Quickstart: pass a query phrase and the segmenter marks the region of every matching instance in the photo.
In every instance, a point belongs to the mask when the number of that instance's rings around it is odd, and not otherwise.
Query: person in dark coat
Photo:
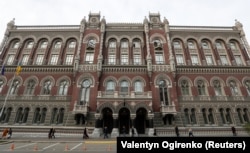
[[[85,126],[83,133],[83,140],[84,138],[88,139],[89,138],[88,133],[88,131],[86,127]]]
[[[49,130],[48,137],[50,140],[52,137],[53,128],[52,128]]]
[[[231,129],[234,137],[235,135],[236,137],[236,130],[234,126],[233,125]]]
[[[108,138],[108,130],[106,125],[103,130],[104,135],[104,139],[107,138]]]
[[[12,128],[9,128],[7,137],[9,140],[12,136]]]
[[[51,137],[52,138],[56,139],[55,138],[55,132],[56,132],[55,128],[52,128]]]
[[[179,131],[178,126],[175,126],[175,132],[177,137],[179,137],[180,133],[179,135]]]

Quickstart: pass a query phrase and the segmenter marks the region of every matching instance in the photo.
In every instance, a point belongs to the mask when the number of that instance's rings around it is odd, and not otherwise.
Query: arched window
[[[139,80],[137,80],[136,82],[135,80],[134,87],[135,92],[140,92],[138,93],[143,92],[143,85],[141,81]]]
[[[47,41],[43,41],[40,46],[41,49],[46,49],[48,45],[48,42]]]
[[[21,42],[18,41],[14,42],[12,47],[13,49],[17,49],[19,47],[20,43]]]
[[[76,46],[76,42],[75,41],[71,41],[68,46],[68,48],[75,48]]]
[[[57,41],[54,46],[55,49],[57,49],[61,48],[62,42],[61,41]]]
[[[63,80],[60,82],[58,94],[61,95],[67,95],[69,84],[70,83],[66,80]]]
[[[116,48],[116,40],[115,39],[111,39],[109,42],[109,48]]]
[[[160,100],[161,104],[165,105],[169,105],[169,97],[167,96],[169,96],[168,92],[168,88],[167,84],[165,80],[160,80],[159,82],[159,86]]]
[[[206,95],[206,88],[205,84],[203,80],[198,80],[197,83],[198,95],[202,96],[200,95]]]
[[[89,103],[90,91],[90,86],[91,84],[89,80],[83,80],[81,84],[80,96],[80,100],[79,101],[80,105],[85,105]]]
[[[121,81],[120,86],[120,90],[122,94],[127,94],[129,90],[128,91],[129,84],[126,80],[122,80],[124,81]]]
[[[235,81],[234,80],[230,80],[232,81],[229,81],[229,84],[231,92],[233,96],[238,96],[240,94],[239,91],[238,87]]]
[[[128,40],[126,39],[122,39],[121,42],[121,48],[128,48]]]
[[[37,83],[32,79],[28,81],[26,88],[26,93],[24,94],[29,95],[33,95],[35,87],[35,83]]]
[[[109,92],[114,92],[115,90],[115,82],[112,80],[108,80],[110,81],[107,81],[106,87],[106,91]]]
[[[217,96],[222,96],[222,89],[221,84],[219,80],[214,80],[213,83],[213,85],[216,97]]]
[[[174,49],[182,49],[181,44],[179,41],[174,41],[173,43]]]
[[[13,95],[17,94],[17,90],[19,86],[20,83],[19,80],[14,80],[10,88],[12,88],[10,90],[10,94]]]
[[[26,48],[29,49],[31,49],[33,47],[34,43],[33,41],[29,41],[27,44]]]
[[[42,94],[46,95],[50,95],[52,86],[52,84],[50,80],[46,80],[43,85],[42,92]]]
[[[190,95],[189,90],[189,82],[186,80],[182,80],[181,83],[181,89],[182,95]]]

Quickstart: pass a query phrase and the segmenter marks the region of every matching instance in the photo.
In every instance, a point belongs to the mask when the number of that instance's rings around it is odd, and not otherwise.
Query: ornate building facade
[[[179,126],[211,127],[240,126],[250,122],[250,68],[250,49],[241,23],[236,21],[234,26],[224,27],[200,26],[171,26],[165,17],[162,21],[159,13],[152,13],[140,23],[106,23],[105,17],[101,18],[100,13],[90,13],[87,19],[83,18],[79,25],[29,26],[17,26],[13,20],[7,24],[6,31],[1,46],[0,64],[4,70],[4,74],[0,76],[0,106],[1,110],[0,125],[31,126],[84,126],[93,127],[93,135],[101,133],[100,129],[106,125],[113,136],[117,136],[124,125],[128,134],[130,127],[135,127],[138,133],[152,135],[154,128]],[[18,64],[22,68],[19,74],[15,74]]]

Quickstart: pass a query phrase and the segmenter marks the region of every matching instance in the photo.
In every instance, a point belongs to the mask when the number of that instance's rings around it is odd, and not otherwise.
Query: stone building
[[[162,20],[159,13],[151,13],[140,23],[106,23],[105,18],[98,13],[90,13],[87,20],[84,16],[79,25],[16,26],[14,19],[8,23],[5,34],[0,47],[0,64],[4,70],[4,74],[0,76],[0,106],[1,110],[0,125],[31,126],[73,126],[78,127],[87,126],[93,128],[93,135],[99,135],[102,127],[107,126],[109,131],[113,136],[117,136],[124,125],[128,134],[132,126],[136,128],[138,133],[152,135],[155,128],[179,126],[180,127],[216,127],[241,126],[250,122],[250,116],[249,112],[250,106],[250,60],[249,55],[250,49],[241,23],[236,20],[234,26],[223,27],[205,26],[171,26],[166,18]],[[21,66],[21,73],[16,73],[17,66]]]

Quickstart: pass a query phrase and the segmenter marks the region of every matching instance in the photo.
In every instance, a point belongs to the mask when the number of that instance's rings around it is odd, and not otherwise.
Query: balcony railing
[[[207,101],[249,101],[250,99],[250,97],[249,96],[245,97],[247,96],[180,96],[179,98],[179,102],[186,102],[190,101],[194,102]]]
[[[127,92],[111,91],[98,91],[98,98],[125,98],[123,97],[130,98],[152,98],[152,91],[144,92],[133,92],[135,91]]]
[[[66,102],[70,102],[71,100],[71,96],[67,96],[51,95],[9,95],[8,98],[8,100],[23,101],[55,101]],[[4,100],[6,95],[1,95],[0,98],[1,101]]]

